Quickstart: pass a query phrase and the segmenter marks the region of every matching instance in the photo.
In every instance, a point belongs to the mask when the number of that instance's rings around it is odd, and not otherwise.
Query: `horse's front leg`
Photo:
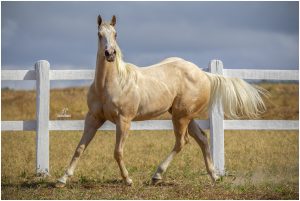
[[[88,112],[85,119],[84,131],[81,139],[76,149],[72,159],[64,175],[59,179],[58,180],[56,184],[56,187],[63,187],[65,186],[68,179],[70,177],[74,174],[74,171],[78,163],[80,157],[91,141],[95,135],[96,132],[98,128],[102,126],[105,121],[104,119],[99,119],[95,117],[92,113]]]
[[[126,138],[128,137],[130,126],[131,121],[123,117],[120,117],[118,121],[116,123],[116,141],[114,153],[114,157],[117,162],[120,169],[121,175],[123,179],[126,183],[128,185],[132,185],[132,180],[129,178],[127,168],[126,170],[125,164],[123,160],[123,150],[125,143]]]

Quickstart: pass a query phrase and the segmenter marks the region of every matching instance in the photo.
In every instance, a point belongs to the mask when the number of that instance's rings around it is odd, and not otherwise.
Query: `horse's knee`
[[[178,152],[177,153],[181,151],[183,147],[183,145],[179,145],[175,147],[174,150],[174,151]]]
[[[188,144],[189,142],[189,136],[187,132],[184,137],[184,144]]]
[[[119,150],[115,150],[114,153],[114,157],[116,161],[119,161],[123,159],[123,152]]]
[[[186,142],[185,142],[184,138],[180,140],[181,141],[176,142],[174,149],[174,151],[178,152],[177,153],[181,151]]]

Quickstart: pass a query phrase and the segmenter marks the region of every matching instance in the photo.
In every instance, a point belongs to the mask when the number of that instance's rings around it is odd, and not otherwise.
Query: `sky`
[[[1,69],[34,69],[34,63],[38,60],[45,59],[49,61],[52,69],[95,69],[97,45],[97,17],[99,13],[105,21],[109,21],[114,14],[117,18],[116,29],[118,33],[118,43],[123,53],[125,61],[141,66],[147,66],[158,62],[165,58],[173,56],[180,57],[190,61],[202,68],[207,68],[209,61],[213,59],[223,60],[224,68],[231,69],[299,69],[299,6],[298,2],[171,2],[5,2],[1,1]],[[33,88],[35,84],[31,81],[1,81],[2,87],[19,88]],[[51,81],[51,87],[64,87],[76,85],[88,85],[92,81]]]

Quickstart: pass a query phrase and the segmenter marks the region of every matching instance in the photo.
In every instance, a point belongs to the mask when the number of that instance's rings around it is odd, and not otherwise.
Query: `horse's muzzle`
[[[112,52],[107,51],[109,50],[105,50],[105,57],[108,62],[113,62],[115,60],[116,56],[116,51],[115,50]]]

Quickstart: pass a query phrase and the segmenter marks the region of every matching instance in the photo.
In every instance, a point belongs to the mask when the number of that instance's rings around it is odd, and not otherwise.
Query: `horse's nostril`
[[[114,54],[116,54],[116,50],[114,50]]]
[[[111,54],[109,54],[108,50],[105,50],[105,56],[107,57]]]

